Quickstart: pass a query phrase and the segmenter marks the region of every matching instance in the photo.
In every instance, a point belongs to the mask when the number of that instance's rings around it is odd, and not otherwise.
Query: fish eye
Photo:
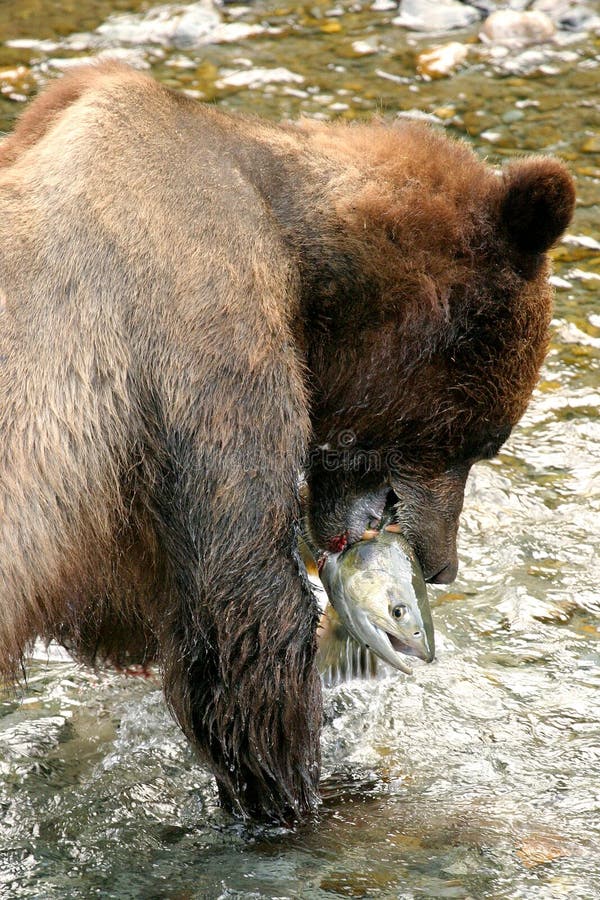
[[[392,608],[392,613],[393,617],[399,620],[406,614],[407,608],[404,604],[399,604]]]

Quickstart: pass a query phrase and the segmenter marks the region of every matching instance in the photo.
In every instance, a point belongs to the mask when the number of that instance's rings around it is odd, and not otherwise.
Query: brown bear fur
[[[456,532],[466,474],[474,460],[494,454],[526,407],[545,351],[551,302],[545,253],[570,221],[574,200],[572,181],[560,163],[541,158],[513,163],[499,176],[463,145],[420,125],[275,125],[199,105],[114,62],[78,70],[53,85],[32,104],[0,149],[0,675],[14,680],[36,636],[57,640],[84,661],[161,662],[167,700],[189,738],[213,768],[225,804],[245,815],[288,821],[313,809],[318,799],[320,684],[314,661],[317,609],[297,557],[298,475],[305,467],[309,491],[308,518],[315,547],[352,539],[391,501],[431,580],[448,581],[456,571]]]

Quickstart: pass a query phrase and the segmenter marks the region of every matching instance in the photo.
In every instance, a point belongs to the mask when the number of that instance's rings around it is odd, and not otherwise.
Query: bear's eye
[[[403,618],[408,608],[403,604],[399,604],[392,608],[392,614],[395,619],[399,620]]]
[[[511,426],[506,426],[499,429],[490,439],[482,449],[480,454],[480,458],[485,459],[491,459],[498,454],[501,448],[510,435],[512,428]]]
[[[496,456],[507,439],[510,435],[513,426],[508,425],[496,430],[491,434],[486,435],[484,439],[479,441],[470,440],[464,448],[463,457],[471,463],[483,460],[489,460]]]
[[[490,460],[494,458],[498,453],[501,447],[498,443],[494,443],[490,442],[490,443],[484,446],[477,455],[479,460]]]

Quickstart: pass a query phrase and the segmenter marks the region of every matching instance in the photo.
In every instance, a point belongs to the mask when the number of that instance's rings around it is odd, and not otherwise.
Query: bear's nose
[[[444,584],[449,584],[455,580],[458,570],[458,561],[449,561],[435,574],[426,578],[427,583]]]

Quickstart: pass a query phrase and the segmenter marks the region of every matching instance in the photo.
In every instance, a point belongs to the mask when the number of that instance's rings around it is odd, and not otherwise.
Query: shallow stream
[[[530,410],[497,460],[477,466],[469,483],[460,539],[461,572],[454,586],[430,590],[439,650],[433,665],[416,667],[412,678],[394,674],[326,689],[323,746],[323,806],[318,820],[291,833],[272,829],[246,830],[221,815],[211,777],[198,763],[164,708],[159,681],[90,672],[42,651],[29,670],[26,691],[0,702],[0,897],[15,898],[311,898],[453,898],[481,900],[596,900],[600,895],[600,130],[600,35],[592,32],[561,32],[552,44],[498,50],[477,42],[477,28],[448,35],[416,34],[394,25],[392,3],[259,2],[216,10],[196,3],[179,31],[166,30],[150,4],[131,0],[59,2],[4,0],[0,4],[0,129],[8,130],[23,102],[52,74],[76,59],[117,47],[122,57],[150,67],[159,79],[220,105],[277,118],[303,114],[325,118],[425,113],[451,133],[466,138],[493,163],[523,152],[551,152],[565,159],[579,179],[576,220],[555,255],[556,311],[552,347]],[[466,61],[447,77],[429,80],[416,72],[420,53],[452,40],[468,47]]]

